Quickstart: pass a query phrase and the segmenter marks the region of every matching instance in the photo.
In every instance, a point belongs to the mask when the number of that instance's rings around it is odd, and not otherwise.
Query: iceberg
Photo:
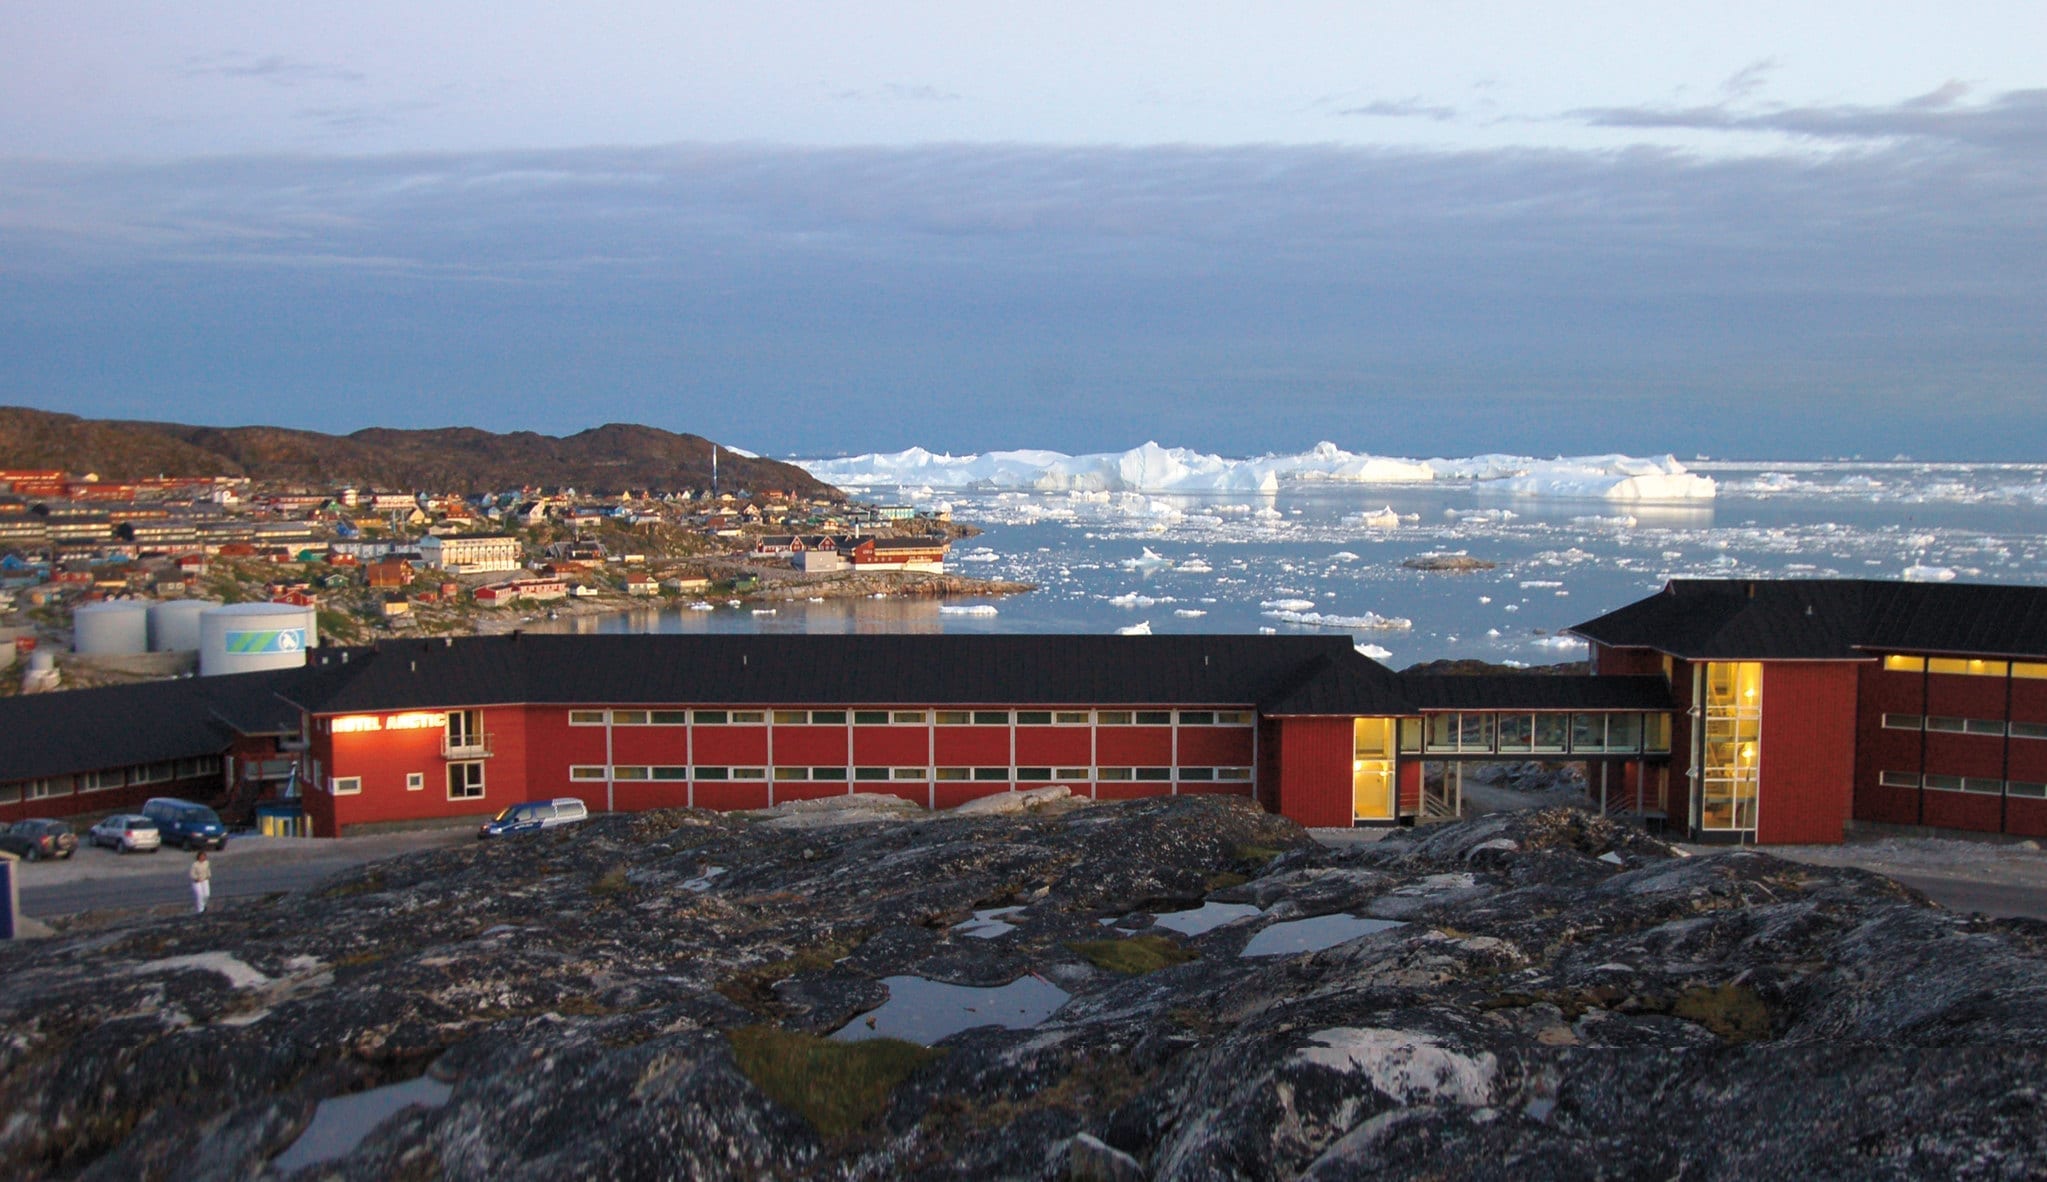
[[[915,447],[900,452],[792,461],[819,479],[841,486],[931,489],[1058,492],[1089,499],[1113,493],[1274,493],[1284,486],[1324,484],[1423,484],[1441,481],[1469,482],[1476,488],[1512,495],[1635,501],[1682,501],[1714,498],[1718,490],[1713,479],[1690,471],[1671,454],[1644,458],[1616,454],[1548,459],[1496,454],[1457,459],[1408,459],[1350,452],[1324,440],[1305,452],[1238,459],[1150,442],[1125,451],[1074,455],[1039,449],[996,451],[958,456]],[[1388,508],[1359,523],[1389,529],[1403,519]]]
[[[1145,621],[1137,624],[1118,628],[1115,631],[1117,635],[1128,636],[1150,636],[1152,632],[1149,621]]]

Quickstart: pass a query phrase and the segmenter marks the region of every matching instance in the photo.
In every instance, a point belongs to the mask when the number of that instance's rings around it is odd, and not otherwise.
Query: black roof
[[[1574,633],[1608,646],[1648,648],[1691,660],[1858,660],[1883,652],[2047,658],[2047,586],[1817,579],[1813,580],[1673,580],[1659,593],[1572,628]]]
[[[321,655],[293,699],[320,713],[460,707],[502,703],[621,704],[719,703],[773,705],[1080,703],[1126,704],[1257,705],[1297,686],[1309,668],[1340,669],[1373,688],[1351,699],[1373,712],[1400,712],[1403,700],[1378,692],[1394,675],[1357,653],[1342,636],[1181,635],[1146,637],[1075,635],[875,634],[586,635],[528,634],[386,642],[373,649]]]
[[[299,710],[277,695],[281,687],[304,676],[306,670],[290,669],[23,695],[0,699],[0,733],[8,737],[0,746],[0,781],[26,780],[223,753],[235,735],[296,732],[299,726]]]

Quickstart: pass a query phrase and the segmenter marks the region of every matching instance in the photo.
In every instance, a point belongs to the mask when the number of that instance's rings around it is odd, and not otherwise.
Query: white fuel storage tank
[[[293,667],[305,664],[307,650],[318,642],[315,609],[286,604],[246,603],[215,607],[200,615],[200,675],[206,676]]]
[[[185,652],[198,650],[201,645],[200,617],[207,611],[222,606],[219,600],[193,599],[176,599],[154,602],[148,608],[148,643],[151,652]]]
[[[73,614],[73,650],[80,655],[127,655],[147,652],[147,633],[148,609],[146,603],[130,600],[108,600],[81,605]]]

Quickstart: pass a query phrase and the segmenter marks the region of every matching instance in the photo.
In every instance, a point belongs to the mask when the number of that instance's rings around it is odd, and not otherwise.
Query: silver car
[[[147,817],[135,814],[117,814],[104,819],[89,830],[89,841],[94,845],[111,847],[122,853],[157,850],[161,844],[161,834],[154,821]]]

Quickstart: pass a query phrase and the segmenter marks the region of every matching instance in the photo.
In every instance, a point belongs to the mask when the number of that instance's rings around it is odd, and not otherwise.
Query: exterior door
[[[1354,821],[1392,821],[1396,816],[1394,759],[1395,719],[1382,717],[1354,719],[1353,763],[1352,768]]]

